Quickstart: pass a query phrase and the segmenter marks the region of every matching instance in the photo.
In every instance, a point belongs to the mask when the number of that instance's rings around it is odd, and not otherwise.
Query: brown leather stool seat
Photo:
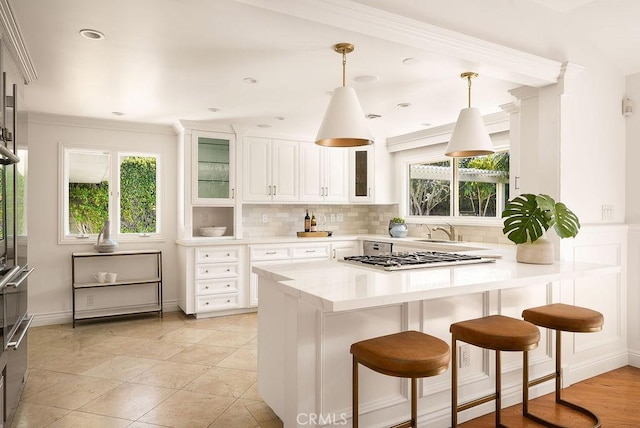
[[[534,349],[538,346],[540,336],[538,328],[530,322],[500,315],[493,315],[485,317],[458,322],[451,325],[450,330],[452,334],[452,359],[454,363],[452,367],[452,427],[456,427],[458,412],[495,400],[496,401],[495,422],[496,427],[501,427],[501,375],[501,364],[500,351],[526,351]],[[457,340],[468,343],[475,346],[496,351],[496,375],[495,392],[463,404],[458,405],[457,376]]]
[[[358,364],[361,364],[375,371],[386,375],[411,379],[411,420],[398,424],[393,427],[417,427],[417,378],[429,377],[437,375],[446,371],[449,365],[450,357],[450,350],[447,343],[435,337],[416,331],[407,331],[361,341],[351,345],[350,351],[353,356],[353,427],[358,428]]]
[[[555,372],[530,381],[528,374],[528,353],[524,352],[523,361],[524,366],[523,411],[524,416],[548,427],[562,428],[562,426],[543,419],[530,413],[528,407],[529,401],[528,396],[529,388],[544,382],[555,379],[555,397],[556,403],[573,409],[590,417],[594,424],[594,428],[602,426],[598,416],[586,408],[562,399],[561,394],[562,389],[561,380],[561,353],[562,349],[561,338],[561,331],[584,333],[601,331],[605,319],[601,313],[591,309],[559,303],[547,305],[524,310],[522,315],[525,320],[545,328],[556,330],[556,357]]]

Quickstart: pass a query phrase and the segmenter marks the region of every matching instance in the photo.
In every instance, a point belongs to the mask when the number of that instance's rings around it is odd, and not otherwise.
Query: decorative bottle
[[[316,232],[317,230],[317,221],[315,215],[315,213],[312,213],[312,216],[310,222],[310,231],[312,232]]]
[[[306,215],[304,218],[304,230],[305,232],[309,232],[311,227],[311,220],[307,209],[306,211]]]

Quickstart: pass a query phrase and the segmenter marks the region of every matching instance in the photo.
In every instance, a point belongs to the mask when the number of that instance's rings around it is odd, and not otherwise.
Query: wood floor
[[[596,413],[600,418],[603,428],[640,428],[640,369],[627,366],[584,381],[571,386],[563,390],[563,398],[581,405]],[[564,426],[578,428],[591,426],[588,419],[582,415],[569,409],[559,408],[554,405],[554,394],[549,394],[535,400],[529,405],[530,412],[540,417]],[[502,423],[510,428],[537,427],[542,426],[522,417],[522,406],[518,405],[502,410]],[[458,426],[468,428],[475,428],[494,427],[495,414],[490,414],[467,422]]]

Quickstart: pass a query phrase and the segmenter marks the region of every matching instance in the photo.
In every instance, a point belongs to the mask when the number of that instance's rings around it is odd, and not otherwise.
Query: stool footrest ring
[[[556,403],[572,409],[577,411],[589,417],[595,424],[593,428],[601,428],[601,423],[598,416],[591,411],[583,407],[560,398]],[[558,425],[543,419],[527,411],[522,413],[525,417],[543,425],[547,427],[554,428],[567,428],[562,425]]]
[[[409,428],[414,427],[412,420],[409,420],[398,424],[391,427],[389,428]]]

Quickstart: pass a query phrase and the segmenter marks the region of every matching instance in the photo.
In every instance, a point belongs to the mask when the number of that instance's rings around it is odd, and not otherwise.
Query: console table
[[[88,252],[80,252],[72,253],[72,308],[73,326],[75,329],[76,321],[97,318],[156,312],[162,317],[163,313],[162,284],[162,253],[159,249],[149,250],[115,251],[110,253]],[[99,289],[106,290],[112,288],[132,287],[151,284],[156,284],[156,302],[152,304],[145,304],[133,307],[124,308],[120,307],[103,308],[95,310],[89,308],[78,315],[76,302],[78,290]],[[119,271],[116,282],[98,282],[93,276],[93,271],[91,267],[100,271]],[[120,270],[127,261],[131,264],[131,258],[135,258],[134,262],[141,268],[142,274],[131,273],[131,268],[124,272]],[[88,306],[90,306],[88,295]]]

